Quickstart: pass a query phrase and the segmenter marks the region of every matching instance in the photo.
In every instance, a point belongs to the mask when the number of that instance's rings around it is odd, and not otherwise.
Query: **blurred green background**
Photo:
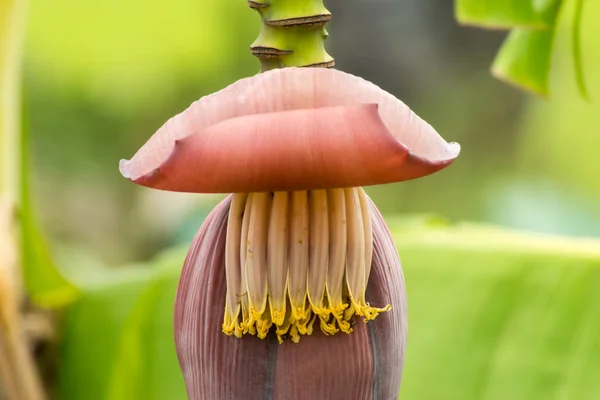
[[[163,1],[109,0],[93,6],[73,0],[31,1],[25,70],[26,119],[34,142],[40,206],[48,228],[55,239],[83,246],[110,265],[149,256],[168,243],[187,240],[198,225],[189,218],[204,203],[215,203],[215,198],[164,193],[138,188],[120,178],[117,167],[120,158],[129,158],[163,122],[201,96],[217,90],[239,78],[257,73],[258,63],[247,50],[260,28],[258,17],[240,0],[209,1],[173,0],[167,7]],[[579,98],[572,75],[568,28],[559,32],[553,66],[550,99],[533,98],[493,79],[488,70],[505,33],[457,27],[450,1],[386,1],[334,0],[327,3],[335,18],[330,25],[329,51],[335,56],[338,68],[367,78],[398,96],[434,126],[446,139],[460,142],[464,152],[452,168],[422,180],[368,189],[384,212],[439,213],[451,219],[484,221],[540,231],[576,235],[600,235],[600,188],[596,154],[600,141],[597,133],[598,103],[593,101],[600,85],[597,63],[600,58],[600,34],[593,19],[600,11],[596,2],[587,3],[583,23],[583,50],[586,76],[592,100],[589,104]],[[568,26],[568,11],[561,17]]]
[[[411,311],[411,327],[402,399],[600,399],[600,267],[600,242],[567,238],[554,244],[543,236],[517,236],[446,222],[470,221],[549,234],[577,237],[600,237],[600,128],[600,24],[600,2],[587,0],[582,25],[584,71],[592,101],[583,101],[577,92],[571,58],[570,1],[566,1],[559,25],[548,100],[523,93],[492,78],[488,69],[506,33],[458,27],[449,0],[328,0],[331,13],[329,48],[338,68],[373,81],[406,102],[448,140],[461,142],[462,154],[450,169],[418,181],[368,188],[368,192],[391,222],[405,266]],[[35,173],[35,202],[57,259],[68,277],[86,288],[84,296],[62,314],[57,369],[45,372],[60,399],[178,399],[184,392],[173,350],[170,315],[178,273],[185,249],[204,216],[221,197],[158,192],[136,186],[119,176],[118,160],[130,157],[162,123],[200,97],[259,70],[248,48],[259,32],[259,17],[241,0],[196,1],[114,0],[93,3],[70,0],[32,0],[30,5],[24,69],[25,122],[33,145]],[[395,218],[400,214],[430,214],[444,217]],[[153,259],[152,263],[123,268],[116,267]],[[522,242],[533,244],[521,250]]]

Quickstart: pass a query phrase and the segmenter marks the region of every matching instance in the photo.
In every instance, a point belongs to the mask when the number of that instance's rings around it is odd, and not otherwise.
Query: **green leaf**
[[[583,0],[575,0],[575,9],[572,26],[572,41],[573,55],[576,79],[577,84],[580,94],[584,99],[588,99],[588,96],[584,78],[581,45],[581,25],[583,5]]]
[[[33,215],[29,185],[29,146],[27,134],[21,123],[21,69],[22,21],[25,15],[25,2],[1,1],[0,9],[0,66],[0,194],[8,197],[17,206],[20,229],[22,234],[20,239],[22,273],[29,296],[35,304],[53,307],[63,305],[73,300],[77,295],[77,290],[65,279],[52,261],[43,238]]]
[[[406,400],[448,398],[467,399],[567,399],[592,400],[600,397],[600,343],[597,339],[600,335],[600,240],[556,238],[470,225],[458,225],[395,235],[405,269],[408,293],[410,331],[401,398]],[[399,229],[392,224],[394,232]]]
[[[157,258],[152,264],[116,270],[105,270],[104,280],[94,282],[85,288],[84,295],[67,311],[59,362],[60,399],[85,400],[186,399],[185,391],[175,351],[172,327],[173,302],[177,285],[179,272],[187,249],[175,249]]]
[[[26,53],[27,65],[32,77],[50,75],[52,79],[39,79],[34,82],[45,90],[56,90],[63,94],[70,90],[81,93],[120,115],[142,111],[149,113],[147,107],[157,107],[156,97],[160,96],[165,105],[165,96],[174,100],[182,94],[175,90],[185,82],[207,94],[258,68],[257,62],[247,49],[251,39],[256,35],[255,15],[239,0],[200,1],[194,0],[171,0],[168,7],[161,1],[129,0],[105,0],[97,4],[91,13],[87,4],[77,0],[55,0],[51,2],[43,1],[32,1],[28,30]],[[226,60],[233,57],[239,62],[229,68],[223,68],[217,60]]]
[[[40,306],[53,308],[63,306],[72,302],[79,294],[78,289],[65,278],[60,271],[50,255],[47,245],[34,220],[30,214],[26,213],[22,219],[22,251],[21,253],[22,271],[26,288],[32,302]]]
[[[138,273],[114,271],[110,272],[113,281],[103,283],[95,287],[87,288],[83,296],[68,309],[65,319],[59,364],[60,399],[108,399],[106,394],[109,386],[109,377],[116,359],[123,328],[132,311],[136,301],[150,280],[150,272],[139,268]]]
[[[556,13],[561,2],[560,0],[455,0],[455,14],[458,21],[463,24],[480,26],[485,28],[508,29],[517,27],[521,28],[540,29],[547,29],[553,27],[556,17]]]
[[[548,398],[591,400],[600,397],[600,382],[596,379],[600,372],[600,284],[600,239],[572,239],[517,232],[481,225],[449,225],[436,217],[388,218],[402,259],[408,287],[410,331],[401,399],[409,400],[457,398],[462,400],[495,399],[526,400]],[[172,310],[179,272],[187,249],[176,248],[157,259],[151,267],[132,269],[119,273],[94,287],[67,312],[59,369],[62,399],[167,399],[176,400],[186,398],[173,344],[172,327]]]
[[[499,79],[523,89],[545,96],[548,94],[548,84],[555,29],[538,31],[534,30],[514,29],[507,37],[495,59],[492,68],[492,74]]]
[[[20,173],[21,177],[19,215],[21,230],[21,269],[28,295],[34,304],[44,307],[60,307],[70,303],[79,295],[78,289],[65,278],[50,254],[49,248],[36,218],[30,188],[30,148],[28,130],[26,126],[21,130],[20,147]]]
[[[20,177],[19,171],[20,155],[19,147],[20,135],[20,87],[21,69],[22,25],[24,18],[24,3],[11,0],[7,1],[3,0],[0,4],[0,194],[9,198],[11,202],[17,202]]]
[[[173,302],[178,275],[172,274],[161,276],[152,283],[139,298],[131,314],[125,324],[110,378],[110,384],[107,398],[112,400],[147,399],[185,398],[185,390],[183,384],[183,380],[176,357],[172,323]]]
[[[553,101],[531,101],[523,115],[523,123],[520,127],[519,147],[515,163],[519,167],[518,174],[536,180],[571,204],[573,217],[568,221],[592,235],[600,229],[600,195],[598,153],[600,146],[600,103],[595,95],[600,92],[600,25],[594,21],[594,16],[600,15],[600,1],[586,1],[585,5],[584,20],[582,27],[582,37],[588,38],[581,43],[588,90],[593,101],[583,101],[573,82],[572,43],[569,33],[571,29],[572,15],[568,14],[562,19],[556,47],[554,59],[561,62],[556,62],[553,68],[551,83]],[[557,196],[548,192],[546,209],[555,208],[555,223],[565,218],[564,207],[556,202]]]

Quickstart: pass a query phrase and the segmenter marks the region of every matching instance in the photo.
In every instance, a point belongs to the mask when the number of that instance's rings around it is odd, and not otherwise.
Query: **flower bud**
[[[278,342],[276,332],[269,331],[263,340],[254,335],[228,336],[222,332],[223,308],[227,298],[226,257],[228,221],[235,196],[229,196],[214,209],[204,222],[194,240],[184,265],[177,295],[175,310],[175,337],[178,356],[183,372],[189,398],[210,400],[243,399],[392,399],[397,397],[400,385],[406,336],[406,311],[405,288],[400,262],[391,236],[380,214],[371,201],[366,197],[373,238],[371,267],[366,292],[366,299],[378,306],[390,305],[391,309],[368,323],[355,314],[348,321],[353,333],[339,333],[330,337],[321,329],[314,329],[297,343],[290,340]],[[349,294],[345,292],[346,301]]]

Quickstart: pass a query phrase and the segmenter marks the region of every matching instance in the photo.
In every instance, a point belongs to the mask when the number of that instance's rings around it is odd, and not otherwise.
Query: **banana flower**
[[[286,68],[272,70],[237,82],[220,91],[194,102],[189,108],[167,121],[130,160],[121,160],[120,173],[137,184],[164,190],[200,193],[232,193],[213,210],[197,233],[184,264],[175,304],[175,343],[190,399],[393,399],[398,397],[406,342],[407,318],[404,278],[395,245],[380,213],[361,187],[420,178],[447,167],[458,155],[461,148],[455,143],[449,143],[398,99],[373,84],[355,76],[329,68]]]

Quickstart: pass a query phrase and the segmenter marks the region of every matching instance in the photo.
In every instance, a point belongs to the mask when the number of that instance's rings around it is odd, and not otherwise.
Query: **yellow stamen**
[[[286,312],[286,291],[288,276],[288,219],[288,207],[289,199],[288,192],[275,192],[273,199],[273,205],[269,224],[268,241],[268,253],[267,257],[268,267],[268,287],[270,310],[272,319],[274,324],[279,326],[283,324]]]
[[[309,260],[309,216],[307,192],[302,191],[292,193],[291,206],[291,221],[289,261],[289,296],[291,307],[292,315],[301,333],[306,331],[305,326],[310,318],[309,311],[309,306],[306,300],[307,292],[307,279]]]
[[[348,207],[349,230],[348,237],[354,239],[354,243],[348,245],[347,278],[347,286],[354,311],[358,316],[363,316],[365,321],[372,320],[380,313],[392,309],[389,305],[383,308],[375,308],[370,306],[365,299],[365,294],[372,261],[372,227],[370,221],[370,217],[366,195],[363,190],[354,188],[345,190]],[[369,221],[365,224],[363,220]]]
[[[245,266],[246,270],[247,291],[250,309],[250,323],[256,322],[260,334],[265,325],[261,316],[265,312],[267,304],[267,237],[269,221],[269,216],[271,208],[271,196],[267,193],[254,193],[248,232],[246,260]]]
[[[364,291],[366,287],[365,276],[365,242],[362,216],[358,194],[356,188],[344,189],[346,206],[347,226],[347,233],[348,240],[346,266],[346,287],[355,312],[360,312],[359,293]]]
[[[283,343],[284,337],[287,336],[288,331],[289,331],[292,324],[291,320],[291,313],[288,307],[288,311],[286,315],[282,324],[281,325],[277,325],[276,332],[276,333],[279,343]]]
[[[310,227],[309,248],[309,266],[307,286],[307,295],[313,312],[323,321],[328,321],[330,312],[325,301],[325,289],[327,277],[329,252],[329,213],[327,199],[327,191],[323,190],[315,190],[310,192],[309,201],[309,223]],[[326,331],[329,335],[338,331],[333,328]]]
[[[333,335],[339,332],[351,333],[354,316],[362,316],[365,321],[374,319],[378,314],[391,309],[389,305],[383,308],[372,308],[364,299],[372,261],[373,237],[368,199],[362,188],[349,188],[311,191],[239,194],[234,194],[229,215],[225,255],[227,287],[223,332],[238,337],[249,334],[265,339],[272,327],[279,342],[289,339],[297,343],[303,335],[312,335],[317,320],[324,335]]]
[[[250,309],[247,290],[246,267],[246,261],[248,237],[250,219],[249,217],[251,213],[254,196],[253,194],[249,194],[244,210],[241,230],[239,250],[240,254],[241,282],[241,291],[240,295],[242,312],[242,322],[240,325],[243,333],[255,334],[254,328],[249,326],[250,316]]]
[[[329,310],[337,322],[339,327],[343,332],[347,333],[351,332],[350,324],[343,319],[343,312],[348,306],[343,300],[342,294],[343,288],[347,247],[347,238],[346,203],[343,189],[333,189],[328,191],[329,219],[329,237],[330,241],[329,252],[329,260],[327,280],[326,286],[327,298],[329,302]]]
[[[237,194],[233,196],[230,208],[228,220],[225,257],[227,289],[227,297],[223,327],[223,332],[229,335],[235,334],[237,337],[241,337],[242,331],[239,321],[239,317],[241,310],[241,300],[238,294],[241,292],[242,283],[240,259],[239,256],[239,248],[241,240],[242,226],[242,219],[248,195],[244,194]]]

